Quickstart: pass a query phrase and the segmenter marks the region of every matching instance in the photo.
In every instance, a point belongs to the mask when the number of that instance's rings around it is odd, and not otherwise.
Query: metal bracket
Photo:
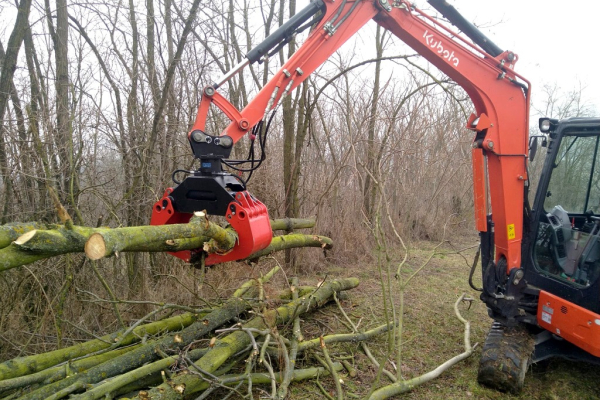
[[[326,31],[329,36],[333,36],[335,32],[335,30],[333,24],[329,21],[323,25],[323,29]]]
[[[390,12],[391,12],[392,8],[392,7],[387,0],[379,0],[379,3],[385,11]]]

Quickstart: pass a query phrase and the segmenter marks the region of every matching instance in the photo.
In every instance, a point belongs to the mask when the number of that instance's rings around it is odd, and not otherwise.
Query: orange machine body
[[[538,305],[538,322],[540,326],[558,336],[563,338],[595,356],[600,358],[600,315],[586,309],[570,302],[560,297],[541,290]]]

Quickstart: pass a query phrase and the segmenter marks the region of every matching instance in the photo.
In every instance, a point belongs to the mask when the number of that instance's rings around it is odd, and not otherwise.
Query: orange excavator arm
[[[472,159],[473,163],[476,229],[482,233],[495,229],[496,261],[503,257],[507,262],[507,273],[521,265],[521,243],[523,232],[524,189],[527,179],[527,151],[529,104],[529,83],[513,70],[517,57],[513,52],[501,51],[472,26],[462,21],[460,26],[478,45],[432,18],[405,0],[395,0],[392,5],[385,0],[316,0],[271,35],[247,55],[245,60],[214,84],[204,89],[196,120],[188,136],[196,157],[200,159],[202,165],[207,165],[216,157],[228,157],[231,146],[260,123],[264,123],[281,99],[292,91],[371,19],[391,32],[447,75],[465,90],[474,104],[475,112],[467,122],[467,128],[473,131]],[[219,87],[247,65],[258,61],[276,51],[297,32],[313,24],[316,18],[320,18],[306,40],[245,108],[239,111],[218,92]],[[224,112],[231,122],[220,135],[214,136],[205,133],[207,115],[211,104]],[[165,192],[165,197],[156,203],[153,218],[156,223],[181,222],[181,217],[171,218],[162,213],[167,209],[178,216],[177,199]],[[429,0],[450,19],[455,11],[442,0]],[[254,249],[268,245],[269,240],[263,231],[268,228],[263,222],[261,243],[249,247]],[[493,227],[488,221],[488,215],[493,209]],[[227,259],[243,258],[244,254],[235,254]],[[249,238],[240,236],[240,243]],[[218,149],[213,151],[216,140]],[[266,208],[257,213],[266,213]],[[216,257],[214,263],[222,261]]]

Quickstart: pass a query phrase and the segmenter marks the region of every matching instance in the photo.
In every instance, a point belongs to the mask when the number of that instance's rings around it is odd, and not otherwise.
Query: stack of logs
[[[19,223],[0,226],[0,272],[47,258],[70,253],[85,253],[92,260],[96,260],[114,255],[120,252],[172,252],[184,250],[204,249],[208,252],[225,253],[233,248],[237,239],[237,233],[230,227],[224,228],[215,223],[209,221],[203,213],[199,213],[186,224],[178,224],[154,226],[143,226],[116,228],[93,228],[73,225],[70,219],[65,219],[63,225],[48,225],[40,223]],[[294,233],[275,237],[267,248],[250,256],[249,259],[257,259],[272,252],[297,247],[321,247],[328,250],[332,245],[331,239],[322,236],[298,234]],[[314,220],[306,219],[282,219],[270,221],[273,230],[289,230],[314,227]]]
[[[341,396],[339,372],[345,367],[349,373],[356,374],[348,361],[334,362],[327,349],[328,343],[365,340],[388,330],[387,324],[367,332],[326,336],[305,340],[301,334],[299,317],[336,298],[336,293],[356,287],[359,281],[353,278],[327,281],[315,287],[300,287],[294,279],[275,304],[265,301],[263,286],[278,270],[278,266],[262,277],[245,283],[226,301],[216,308],[192,310],[186,313],[150,322],[157,313],[153,312],[128,328],[75,346],[6,361],[0,364],[0,399],[91,399],[125,397],[144,399],[221,398],[229,396],[253,398],[258,385],[266,385],[266,391],[272,399],[285,399],[290,382],[315,378],[324,395],[331,397],[319,382],[318,377],[333,375],[337,393]],[[68,253],[85,252],[88,258],[95,260],[125,251],[175,251],[202,248],[206,251],[225,252],[233,247],[237,238],[235,231],[208,221],[201,213],[186,224],[116,228],[92,228],[73,225],[69,218],[62,225],[14,224],[0,227],[0,272],[50,257]],[[309,247],[331,248],[331,239],[320,236],[294,233],[274,238],[269,248],[248,257],[253,260],[275,251],[296,247]],[[271,220],[273,230],[306,228],[315,225],[311,220]],[[312,352],[312,359],[318,361],[318,366],[302,369],[295,368],[297,356],[308,351]]]
[[[71,395],[71,399],[94,399],[132,396],[137,399],[179,399],[192,397],[207,398],[212,393],[218,398],[231,394],[244,397],[242,393],[251,393],[255,385],[266,385],[272,398],[285,399],[289,382],[333,374],[337,378],[344,365],[332,361],[326,346],[332,342],[365,340],[388,330],[386,325],[365,333],[340,334],[304,340],[298,327],[300,316],[323,305],[334,298],[335,294],[357,286],[359,280],[352,278],[326,282],[317,287],[292,286],[281,294],[277,307],[266,307],[259,295],[262,285],[277,272],[278,266],[260,279],[246,282],[226,301],[218,308],[198,310],[146,324],[141,321],[129,328],[88,342],[42,354],[14,359],[0,364],[0,396],[13,399],[59,399]],[[322,362],[322,366],[295,370],[296,356],[307,351],[313,351],[313,358]],[[286,339],[279,329],[292,323],[291,338]],[[348,362],[344,361],[349,371],[354,372]]]

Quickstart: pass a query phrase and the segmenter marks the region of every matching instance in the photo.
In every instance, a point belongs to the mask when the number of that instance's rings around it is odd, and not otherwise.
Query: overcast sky
[[[520,57],[515,70],[532,84],[532,103],[539,106],[544,104],[544,96],[543,85],[558,86],[563,94],[583,87],[583,101],[594,109],[594,116],[600,116],[600,0],[447,0],[468,20],[475,24],[495,43],[502,49],[511,50]],[[412,3],[427,13],[433,15],[437,13],[425,0],[416,0]],[[299,10],[307,4],[310,0],[298,0]],[[537,126],[537,115],[532,111],[532,123]]]
[[[531,82],[534,103],[540,102],[541,86],[546,83],[551,84],[555,82],[566,92],[579,87],[580,83],[585,87],[583,94],[585,99],[595,105],[596,115],[600,117],[600,0],[572,0],[568,1],[548,0],[447,0],[466,18],[480,27],[482,31],[500,47],[517,53],[519,57],[515,70]],[[424,9],[429,8],[425,0],[419,0],[416,5]]]

